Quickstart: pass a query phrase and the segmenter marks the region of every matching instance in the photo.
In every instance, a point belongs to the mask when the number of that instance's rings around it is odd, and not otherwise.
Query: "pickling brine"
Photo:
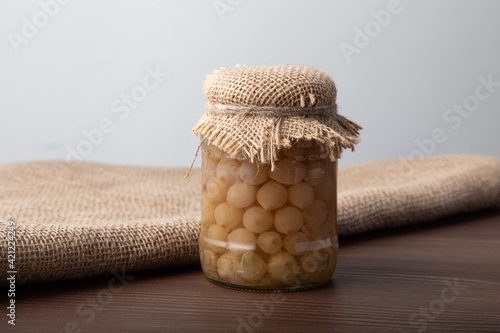
[[[202,148],[202,226],[199,246],[202,269],[207,278],[213,282],[227,286],[246,289],[287,290],[310,288],[329,282],[337,262],[338,241],[336,228],[337,178],[337,160],[333,161],[312,141],[301,141],[295,143],[291,148],[280,151],[274,170],[268,165],[258,165],[246,159],[234,159],[214,147],[203,143]]]

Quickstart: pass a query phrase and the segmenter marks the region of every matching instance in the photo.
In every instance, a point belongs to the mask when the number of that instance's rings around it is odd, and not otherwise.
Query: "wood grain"
[[[341,239],[338,266],[333,280],[324,287],[307,291],[277,294],[243,292],[223,288],[207,282],[198,267],[169,268],[155,271],[127,273],[136,277],[120,290],[109,292],[110,275],[91,279],[18,286],[16,327],[7,325],[5,313],[0,324],[1,332],[65,332],[69,321],[74,323],[77,332],[177,332],[420,332],[500,332],[500,209],[491,209],[395,230],[376,232]],[[88,301],[96,300],[99,295],[104,303],[93,307],[87,305]],[[458,285],[455,294],[446,283]],[[1,310],[6,312],[3,296]]]

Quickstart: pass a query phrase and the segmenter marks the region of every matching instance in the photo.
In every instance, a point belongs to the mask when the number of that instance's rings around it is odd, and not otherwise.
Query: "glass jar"
[[[313,141],[298,141],[289,149],[280,151],[274,172],[268,164],[259,166],[246,159],[233,159],[211,145],[202,144],[202,225],[199,246],[202,269],[207,279],[219,285],[241,289],[268,291],[297,290],[320,286],[330,280],[337,262],[338,242],[336,223],[337,201],[337,161],[331,161]]]

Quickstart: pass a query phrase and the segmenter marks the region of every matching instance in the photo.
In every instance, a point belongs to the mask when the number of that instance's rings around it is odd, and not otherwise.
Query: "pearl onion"
[[[216,272],[217,268],[217,257],[216,253],[212,251],[207,249],[202,249],[204,250],[200,250],[200,260],[203,271],[208,272]]]
[[[288,200],[294,205],[301,209],[309,207],[312,203],[314,199],[314,191],[313,187],[304,182],[300,182],[300,183],[290,186],[288,190]]]
[[[232,206],[226,202],[222,202],[224,203],[219,204],[215,210],[214,214],[215,220],[219,225],[225,228],[229,231],[239,226],[242,220],[243,213],[243,209],[236,208]]]
[[[332,228],[335,226],[332,224],[328,222],[330,221],[327,221],[327,222],[320,226],[314,229],[310,236],[316,239],[324,239],[330,237],[330,236],[332,233]]]
[[[209,244],[210,249],[216,253],[222,253],[226,252],[227,243],[227,239],[228,235],[226,229],[225,229],[217,224],[213,224],[208,230],[207,237],[205,237],[205,241]]]
[[[251,185],[259,185],[263,183],[268,179],[268,175],[270,170],[270,165],[265,165],[257,166],[256,164],[245,161],[241,166],[239,170],[239,174],[240,178],[244,180],[247,183]]]
[[[269,177],[283,184],[290,185],[299,183],[305,176],[307,172],[306,168],[304,164],[291,158],[286,158],[281,160],[276,163],[276,169],[270,172]]]
[[[304,180],[309,184],[313,186],[317,186],[321,184],[327,172],[326,171],[326,165],[318,160],[315,161],[309,161],[306,165],[307,173]]]
[[[237,255],[241,255],[248,251],[252,251],[256,249],[256,242],[257,240],[255,235],[250,231],[244,228],[237,228],[230,232],[227,239],[228,241],[228,247],[231,252]]]
[[[324,178],[320,185],[314,187],[316,198],[325,201],[327,201],[334,197],[336,193],[336,181],[334,175],[329,174],[324,177]]]
[[[207,226],[211,224],[215,223],[214,210],[215,212],[216,205],[212,202],[210,201],[206,195],[207,194],[202,194],[201,201],[201,221],[203,226]]]
[[[322,225],[325,221],[327,217],[328,211],[326,204],[322,201],[318,200],[314,200],[312,204],[304,211],[304,216],[307,221],[310,221],[307,223],[313,223],[314,226],[318,226]]]
[[[287,189],[282,185],[275,181],[271,180],[261,186],[257,193],[257,200],[259,204],[267,210],[273,210],[282,207],[286,203],[288,194]]]
[[[284,234],[288,234],[299,231],[302,228],[304,220],[301,212],[298,208],[291,206],[287,206],[277,210],[274,216],[274,225],[277,231]]]
[[[283,154],[288,157],[301,161],[306,159],[306,157],[304,153],[304,148],[300,147],[298,147],[298,144],[294,144],[291,148],[283,150]]]
[[[273,214],[269,212],[263,208],[258,206],[254,206],[246,210],[243,216],[243,224],[245,228],[255,233],[261,233],[269,229],[273,226]]]
[[[311,273],[324,269],[326,262],[327,257],[326,256],[318,255],[318,251],[314,251],[309,251],[305,253],[304,253],[299,262],[301,268],[304,272]]]
[[[214,146],[210,145],[206,145],[204,151],[211,159],[213,159],[218,162],[219,160],[223,158],[225,154],[219,149]]]
[[[278,281],[285,282],[289,282],[295,278],[299,271],[299,267],[294,257],[286,252],[281,252],[271,256],[268,263],[268,272],[273,279]]]
[[[230,252],[227,252],[220,257],[217,262],[217,272],[222,279],[227,281],[232,282],[236,279],[237,275],[240,270],[240,262],[239,257],[234,254]]]
[[[263,286],[272,286],[276,284],[276,281],[271,278],[270,274],[266,274],[258,283],[258,285]]]
[[[202,187],[206,186],[207,181],[212,178],[216,177],[216,170],[218,165],[218,161],[213,160],[212,158],[206,157],[204,156],[203,160],[202,173]]]
[[[258,255],[254,252],[248,251],[242,255],[240,263],[241,270],[239,272],[240,276],[249,281],[257,281],[263,278],[267,271],[267,266],[263,259]]]
[[[303,214],[304,218],[304,223],[301,229],[301,231],[305,233],[308,236],[313,238],[318,235],[320,234],[321,224],[318,224],[318,220],[315,218],[310,218],[307,214]]]
[[[302,271],[301,277],[304,281],[309,281],[314,282],[312,281],[324,280],[318,277],[327,267],[327,260],[328,256],[321,255],[318,251],[309,251],[304,253],[299,262],[300,267]]]
[[[321,147],[319,145],[315,144],[310,147],[305,149],[305,151],[304,153],[306,158],[310,160],[314,160],[325,159],[328,155],[324,152],[321,151]]]
[[[325,203],[319,200],[315,200],[311,206],[303,212],[304,220],[304,224],[302,230],[305,234],[311,237],[322,236],[329,234],[329,230],[334,227],[337,227],[331,223],[331,217],[325,224],[325,219],[326,221],[329,216],[328,208]]]
[[[249,206],[255,201],[256,195],[256,186],[250,185],[244,183],[239,183],[234,185],[230,187],[227,193],[227,202],[233,206],[237,208],[244,208]]]
[[[269,254],[274,254],[281,250],[282,244],[281,236],[276,232],[272,231],[268,231],[259,235],[257,239],[257,244],[262,251]]]
[[[228,185],[218,178],[214,178],[208,179],[206,185],[206,189],[207,197],[213,202],[217,204],[222,202],[225,201],[227,193],[228,187]]]
[[[216,174],[218,178],[227,183],[234,183],[236,179],[236,174],[239,166],[239,162],[237,160],[226,158],[224,158],[219,161],[216,171]]]
[[[208,231],[209,227],[206,227],[202,225],[200,233],[199,244],[199,248],[204,250],[205,249],[209,249],[209,245],[206,241],[205,238],[208,233]]]
[[[207,157],[206,159],[206,163],[203,170],[206,177],[208,179],[212,177],[215,177],[217,168],[218,166],[218,161],[210,157]]]
[[[307,236],[307,235],[302,232],[298,232],[287,235],[284,239],[283,242],[283,246],[287,251],[289,253],[293,255],[293,256],[302,255],[307,249],[309,240]]]

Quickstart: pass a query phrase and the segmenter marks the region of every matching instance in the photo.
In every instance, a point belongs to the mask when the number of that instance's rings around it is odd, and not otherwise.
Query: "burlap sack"
[[[200,227],[200,172],[196,168],[187,180],[183,178],[185,169],[173,169],[117,166],[86,163],[35,162],[0,166],[0,284],[6,284],[7,260],[7,222],[10,218],[17,223],[15,268],[18,272],[17,283],[91,276],[110,272],[115,269],[124,269],[129,272],[174,265],[198,264],[197,244]],[[338,229],[341,236],[377,229],[394,227],[500,204],[500,160],[481,156],[452,155],[413,160],[397,160],[369,163],[339,169],[339,204]]]

